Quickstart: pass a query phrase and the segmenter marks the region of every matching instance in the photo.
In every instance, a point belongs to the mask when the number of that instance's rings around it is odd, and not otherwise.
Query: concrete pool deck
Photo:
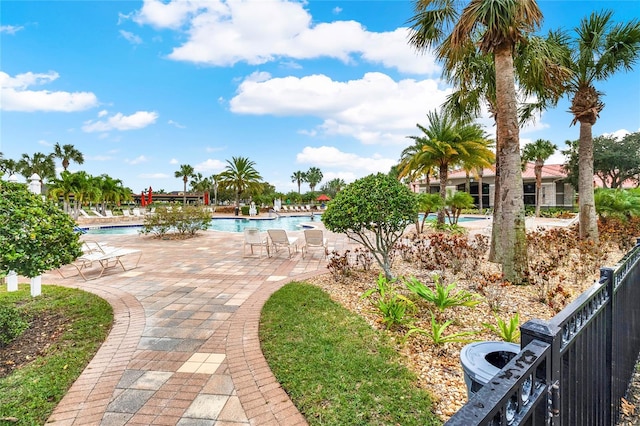
[[[86,282],[78,277],[63,279],[54,271],[43,276],[42,283],[83,289],[99,295],[113,305],[114,325],[106,341],[51,415],[47,424],[66,425],[218,425],[301,425],[307,423],[272,374],[260,349],[258,330],[261,307],[270,295],[284,284],[326,272],[326,262],[317,250],[302,260],[300,251],[289,260],[286,250],[270,258],[254,256],[243,257],[243,234],[207,231],[194,238],[185,240],[162,240],[136,235],[83,235],[83,239],[105,242],[113,246],[143,250],[139,268],[127,271],[112,269],[99,279]],[[331,248],[342,252],[355,246],[343,235],[325,231]],[[491,221],[487,219],[463,224],[474,232],[484,229]],[[295,231],[288,234],[303,240],[302,231]],[[324,229],[320,221],[312,224]]]

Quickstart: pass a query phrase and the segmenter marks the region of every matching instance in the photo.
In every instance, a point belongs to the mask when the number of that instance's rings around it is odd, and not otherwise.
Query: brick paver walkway
[[[208,231],[195,238],[186,240],[161,240],[135,235],[95,235],[82,237],[116,246],[141,249],[143,254],[138,268],[124,272],[114,268],[98,279],[86,282],[78,277],[63,279],[51,272],[43,277],[43,283],[81,288],[101,296],[113,306],[115,320],[111,333],[96,355],[49,418],[48,424],[65,425],[217,425],[294,425],[307,423],[272,375],[260,349],[258,334],[260,310],[269,296],[287,282],[326,272],[326,262],[316,249],[304,260],[299,252],[289,260],[286,250],[270,258],[254,256],[243,257],[243,234]],[[344,251],[348,244],[344,236],[327,233],[330,248]],[[289,232],[303,242],[302,232]]]

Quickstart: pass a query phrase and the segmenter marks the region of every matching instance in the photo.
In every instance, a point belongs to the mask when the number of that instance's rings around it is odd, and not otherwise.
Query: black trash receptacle
[[[235,216],[238,216],[239,214],[239,207],[235,207],[234,212]]]
[[[460,359],[464,372],[464,377],[467,388],[467,394],[469,399],[486,384],[513,358],[520,352],[520,346],[513,343],[498,341],[485,341],[472,343],[467,345],[461,350]]]

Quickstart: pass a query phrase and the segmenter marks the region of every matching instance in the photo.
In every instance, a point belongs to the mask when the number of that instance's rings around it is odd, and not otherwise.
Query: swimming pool
[[[225,232],[235,232],[239,233],[243,232],[246,227],[255,227],[262,231],[275,228],[290,231],[300,230],[303,223],[311,223],[322,220],[319,214],[314,214],[312,219],[311,215],[299,216],[282,216],[277,218],[261,219],[233,218],[213,218],[209,226],[209,230]],[[96,235],[115,234],[123,235],[130,234],[137,234],[142,227],[138,225],[104,225],[96,228],[80,228],[86,231],[86,234]]]

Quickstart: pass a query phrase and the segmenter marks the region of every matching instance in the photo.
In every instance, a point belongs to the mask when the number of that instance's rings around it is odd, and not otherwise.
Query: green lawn
[[[42,295],[32,298],[28,285],[20,285],[19,291],[8,293],[5,286],[0,287],[0,305],[16,306],[30,319],[45,311],[55,311],[70,319],[71,323],[57,341],[47,349],[45,355],[37,357],[33,362],[0,380],[0,418],[16,418],[18,423],[7,423],[0,420],[0,424],[42,425],[96,352],[109,333],[113,319],[112,308],[107,302],[95,295],[79,290],[53,286],[42,286]]]
[[[400,363],[399,356],[391,344],[385,341],[383,334],[373,329],[363,320],[331,300],[327,294],[317,287],[302,283],[289,283],[273,294],[263,308],[260,327],[260,338],[264,354],[273,372],[294,403],[311,425],[437,425],[443,422],[432,413],[429,393],[415,387],[415,376]]]

